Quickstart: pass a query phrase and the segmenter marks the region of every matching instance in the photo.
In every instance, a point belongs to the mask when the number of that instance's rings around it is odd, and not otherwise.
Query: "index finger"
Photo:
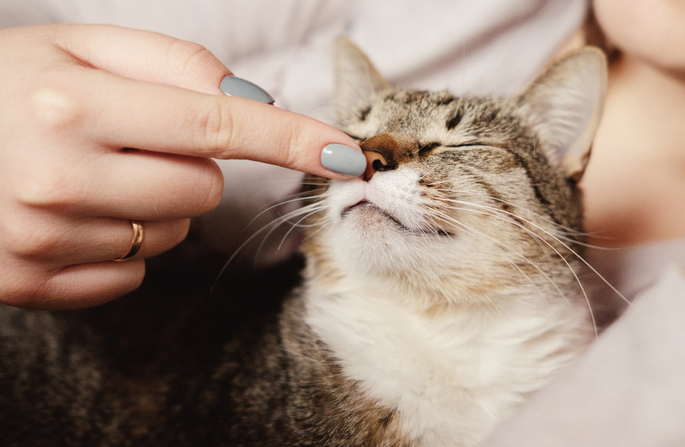
[[[86,110],[84,128],[99,130],[91,136],[95,141],[117,147],[127,147],[185,155],[229,159],[246,159],[268,163],[331,178],[362,175],[366,167],[366,159],[356,142],[343,132],[311,118],[251,100],[233,96],[210,95],[176,87],[127,79],[110,73],[79,67],[85,76],[103,77],[89,82],[78,82],[78,91]],[[92,86],[108,85],[107,90]]]

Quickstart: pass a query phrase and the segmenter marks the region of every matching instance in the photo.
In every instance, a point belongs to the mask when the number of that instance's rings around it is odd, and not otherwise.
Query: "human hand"
[[[100,25],[54,25],[0,30],[0,246],[0,301],[25,308],[59,309],[85,307],[107,302],[140,286],[145,272],[144,259],[162,253],[179,243],[188,232],[189,218],[207,212],[219,203],[223,182],[220,170],[210,158],[240,158],[266,162],[332,178],[346,177],[323,168],[321,159],[322,149],[332,143],[359,149],[355,142],[344,134],[318,121],[245,98],[223,96],[217,86],[231,72],[203,47],[154,33]],[[132,220],[144,222],[144,240],[137,254],[125,262],[112,261],[125,256],[131,246]]]

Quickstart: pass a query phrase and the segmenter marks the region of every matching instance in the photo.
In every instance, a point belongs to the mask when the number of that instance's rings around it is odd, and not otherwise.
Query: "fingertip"
[[[297,122],[296,131],[299,135],[291,140],[291,153],[303,160],[289,159],[290,165],[286,167],[333,179],[348,179],[362,175],[366,171],[367,160],[357,142],[347,134],[327,124],[309,117],[293,113],[294,118]]]
[[[334,173],[340,174],[346,177],[357,177],[361,175],[365,172],[367,164],[367,159],[361,151],[349,146],[336,143],[325,145],[321,153],[321,165],[326,169]]]

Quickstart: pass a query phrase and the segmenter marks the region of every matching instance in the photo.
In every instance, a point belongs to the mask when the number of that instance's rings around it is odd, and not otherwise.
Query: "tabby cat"
[[[172,301],[165,295],[147,307],[145,299],[115,303],[85,311],[61,313],[31,312],[5,307],[0,312],[0,445],[33,445],[104,446],[474,446],[504,418],[549,381],[556,371],[573,361],[596,335],[583,286],[581,204],[577,186],[601,112],[606,82],[606,63],[600,51],[585,48],[556,62],[523,91],[512,98],[456,97],[448,93],[392,89],[355,45],[341,39],[336,52],[338,126],[359,141],[370,162],[361,178],[331,181],[309,176],[305,181],[305,205],[288,219],[301,218],[308,231],[302,248],[306,261],[301,284],[282,301],[266,301],[255,310],[256,322],[222,303],[235,301],[235,297]]]

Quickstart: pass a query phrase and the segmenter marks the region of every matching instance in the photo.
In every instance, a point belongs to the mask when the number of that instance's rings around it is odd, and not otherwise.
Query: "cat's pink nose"
[[[375,172],[380,170],[384,167],[388,165],[388,163],[382,154],[372,151],[367,150],[363,152],[366,157],[367,161],[367,166],[364,175],[364,180],[368,182],[373,176]]]

